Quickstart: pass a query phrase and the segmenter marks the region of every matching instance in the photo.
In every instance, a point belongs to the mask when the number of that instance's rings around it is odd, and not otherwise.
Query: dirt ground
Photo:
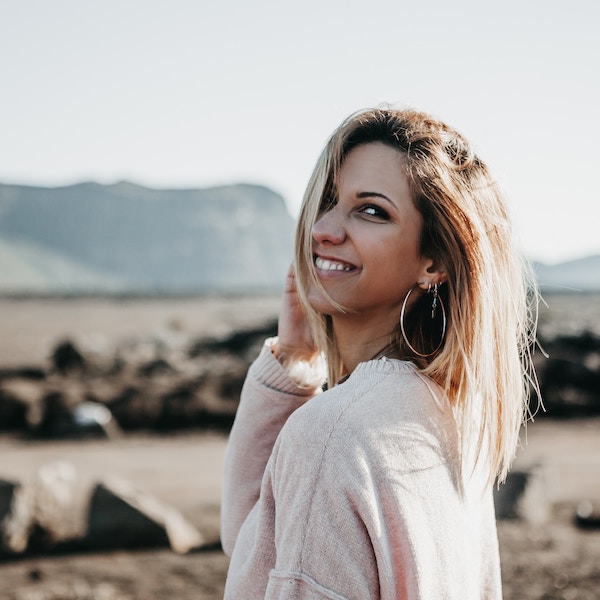
[[[183,556],[164,549],[28,557],[0,563],[0,600],[160,600],[168,598],[204,600],[221,598],[228,561],[217,545],[222,462],[227,438],[211,433],[188,433],[175,436],[134,435],[111,441],[61,442],[28,442],[9,436],[0,437],[0,478],[23,480],[32,477],[40,465],[59,460],[72,462],[83,486],[112,474],[128,480],[136,486],[177,507],[203,533],[207,546],[201,551]],[[540,599],[582,600],[600,599],[600,530],[582,531],[572,522],[576,507],[584,499],[600,501],[600,419],[556,421],[541,418],[529,426],[527,445],[519,451],[516,467],[539,466],[543,485],[539,510],[549,509],[548,517],[537,522],[501,521],[499,531],[505,599],[527,600]],[[191,332],[214,334],[272,317],[279,303],[274,298],[239,301],[223,299],[141,303],[79,302],[0,301],[0,364],[29,364],[43,360],[54,339],[67,335],[83,339],[87,343],[109,343],[117,337],[150,333],[175,321]]]
[[[188,555],[179,555],[167,549],[149,549],[37,557],[0,563],[0,598],[16,600],[149,600],[169,598],[188,599],[214,599],[222,597],[228,560],[218,548],[219,508],[222,464],[226,440],[222,435],[202,433],[172,437],[133,436],[113,441],[60,442],[34,444],[7,438],[0,440],[1,476],[10,480],[32,478],[40,466],[57,461],[67,461],[75,467],[81,489],[88,490],[93,482],[110,477],[125,479],[136,487],[177,508],[198,528],[206,541],[206,550]]]
[[[74,464],[83,486],[107,476],[118,476],[178,508],[204,535],[208,549],[182,557],[166,549],[37,557],[0,563],[0,598],[19,600],[92,599],[111,600],[115,599],[156,600],[172,597],[182,599],[221,599],[228,560],[214,545],[217,541],[221,474],[226,438],[216,434],[197,433],[172,437],[134,436],[115,441],[31,443],[8,438],[0,440],[3,478],[22,480],[32,476],[39,466],[62,459]],[[505,599],[596,599],[600,597],[600,531],[583,531],[573,524],[574,511],[581,499],[600,499],[600,420],[559,422],[539,421],[529,427],[529,444],[520,452],[516,467],[542,464],[546,499],[551,510],[548,520],[539,524],[510,521],[499,522],[499,528]]]

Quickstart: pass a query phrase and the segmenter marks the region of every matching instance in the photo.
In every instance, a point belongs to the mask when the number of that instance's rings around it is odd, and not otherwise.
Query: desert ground
[[[21,481],[33,477],[39,466],[59,460],[72,463],[83,488],[92,481],[116,475],[179,509],[201,532],[206,543],[199,551],[182,555],[163,548],[120,551],[29,555],[0,562],[0,598],[19,600],[146,600],[171,598],[200,600],[221,598],[228,561],[218,546],[218,524],[222,463],[227,439],[224,434],[202,431],[188,431],[177,434],[132,433],[115,440],[63,441],[33,441],[8,433],[0,436],[0,478]],[[505,599],[600,599],[600,529],[579,529],[574,522],[575,511],[582,500],[600,501],[600,418],[554,420],[542,415],[529,425],[514,468],[537,468],[540,492],[528,519],[499,521],[499,534],[503,573]],[[226,297],[164,299],[0,299],[0,366],[19,366],[43,363],[56,341],[68,337],[83,345],[101,347],[130,336],[145,336],[172,327],[196,335],[220,335],[264,322],[276,315],[280,300],[274,296],[238,298]],[[562,323],[570,310],[581,318],[583,311],[558,302]],[[546,313],[541,323],[547,328],[555,321],[555,313]],[[589,327],[598,325],[594,315],[586,314]]]

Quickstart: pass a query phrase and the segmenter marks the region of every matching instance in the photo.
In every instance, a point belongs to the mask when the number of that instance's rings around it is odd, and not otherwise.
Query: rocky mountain
[[[541,263],[534,263],[534,267],[538,282],[543,291],[550,292],[596,292],[600,291],[600,255],[596,255],[552,265],[548,265]]]
[[[244,184],[203,189],[152,189],[127,182],[108,185],[87,182],[69,186],[52,188],[0,184],[0,293],[68,294],[73,293],[182,293],[272,291],[279,290],[292,257],[294,223],[281,196],[262,186]],[[545,292],[600,291],[600,255],[554,265],[534,263],[539,284]]]
[[[264,187],[244,184],[203,189],[152,189],[126,182],[109,185],[88,182],[70,186],[51,188],[0,184],[0,293],[80,293],[233,292],[279,290],[292,257],[294,223],[281,196]]]

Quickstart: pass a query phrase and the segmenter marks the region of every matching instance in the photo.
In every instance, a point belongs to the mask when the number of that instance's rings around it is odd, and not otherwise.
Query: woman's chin
[[[319,313],[330,316],[340,312],[335,306],[330,298],[326,296],[319,290],[311,288],[308,293],[307,298],[308,302],[312,309]]]

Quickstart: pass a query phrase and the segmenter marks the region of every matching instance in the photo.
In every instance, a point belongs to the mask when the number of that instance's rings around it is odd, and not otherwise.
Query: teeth
[[[351,271],[352,267],[347,266],[342,263],[336,262],[331,261],[317,257],[315,261],[316,267],[321,270],[328,271]]]

